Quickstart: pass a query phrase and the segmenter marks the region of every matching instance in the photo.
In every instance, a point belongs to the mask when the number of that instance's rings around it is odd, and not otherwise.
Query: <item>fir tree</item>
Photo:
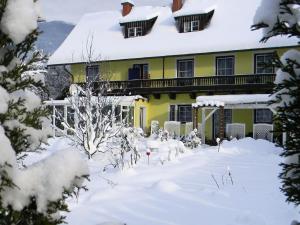
[[[275,83],[275,87],[273,92],[274,100],[273,102],[279,103],[278,112],[274,119],[280,126],[274,131],[287,132],[287,139],[283,146],[284,150],[281,156],[285,158],[285,162],[281,164],[282,168],[282,171],[279,176],[282,181],[282,187],[281,189],[287,198],[287,202],[293,203],[296,205],[300,205],[300,52],[296,50],[290,50],[284,54],[281,58],[274,59],[274,65],[278,68]],[[277,1],[271,0],[263,0],[261,5],[257,12],[254,21],[253,29],[262,29],[263,33],[262,42],[266,42],[271,38],[275,36],[287,36],[298,40],[300,36],[300,29],[298,19],[300,4],[300,0],[281,0]]]
[[[21,188],[14,183],[14,171],[21,175],[16,159],[22,156],[27,152],[36,150],[43,143],[47,141],[48,135],[47,130],[42,129],[44,121],[47,121],[48,111],[41,103],[40,98],[34,93],[45,91],[43,79],[38,76],[32,76],[27,73],[33,65],[45,59],[39,52],[34,51],[34,44],[39,34],[37,27],[37,23],[39,16],[36,10],[36,0],[0,0],[0,111],[0,208],[0,225],[5,225],[18,224],[27,225],[42,224],[46,225],[59,224],[64,222],[64,217],[58,214],[59,211],[68,211],[65,199],[73,194],[75,189],[81,186],[79,181],[84,174],[80,174],[71,178],[70,184],[59,188],[64,189],[58,199],[47,201],[46,210],[40,210],[38,202],[39,194],[33,194],[28,196],[27,203],[25,207],[23,202],[17,206],[10,204],[8,200],[4,201],[6,194],[11,191],[19,191],[21,195],[27,197]],[[11,201],[18,200],[13,198]]]

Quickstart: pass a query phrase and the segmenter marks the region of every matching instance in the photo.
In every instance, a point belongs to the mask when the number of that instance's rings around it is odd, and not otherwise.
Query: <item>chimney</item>
[[[131,0],[122,0],[121,5],[122,3],[123,8],[122,11],[122,15],[123,17],[129,14],[131,11],[134,5],[133,1]]]
[[[172,12],[175,12],[181,9],[183,5],[182,0],[173,0],[172,8]]]

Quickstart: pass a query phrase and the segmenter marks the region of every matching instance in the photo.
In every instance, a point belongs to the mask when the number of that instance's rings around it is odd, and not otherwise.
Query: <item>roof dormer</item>
[[[181,0],[173,0],[173,5],[172,7],[174,20],[175,18],[177,28],[180,33],[192,32],[204,30],[209,24],[214,14],[215,8],[216,8],[215,1],[216,0],[203,0],[201,1],[197,0],[193,0],[185,1],[184,5]]]
[[[158,17],[159,12],[158,12],[157,8],[149,6],[144,6],[142,7],[134,7],[128,15],[122,17],[119,21],[123,29],[123,33],[125,38],[129,38],[147,35],[151,30],[154,24]]]
[[[174,17],[176,22],[176,25],[179,32],[182,33],[192,32],[204,30],[209,24],[214,13],[214,10],[211,11],[207,13],[205,13],[192,15],[180,16]]]

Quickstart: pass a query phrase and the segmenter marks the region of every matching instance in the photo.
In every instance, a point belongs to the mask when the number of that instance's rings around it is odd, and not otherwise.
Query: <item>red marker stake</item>
[[[151,152],[150,150],[147,150],[146,154],[148,158],[148,166],[149,164],[149,160]]]

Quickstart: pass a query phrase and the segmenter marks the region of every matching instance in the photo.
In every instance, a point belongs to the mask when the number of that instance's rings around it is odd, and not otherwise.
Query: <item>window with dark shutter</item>
[[[97,65],[88,65],[90,66],[86,66],[86,82],[90,83],[93,82],[99,81],[99,66]]]

